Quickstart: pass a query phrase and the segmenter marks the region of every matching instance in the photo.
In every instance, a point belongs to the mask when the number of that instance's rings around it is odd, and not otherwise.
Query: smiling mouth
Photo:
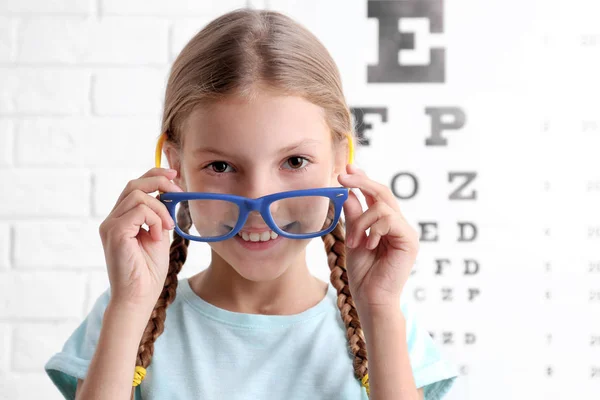
[[[279,238],[279,234],[270,229],[260,232],[255,232],[239,231],[236,236],[245,242],[250,242],[254,243],[261,242],[269,242],[275,240]],[[295,221],[280,228],[285,231],[299,223]],[[233,230],[233,227],[226,225],[222,225],[229,230]]]
[[[298,221],[294,221],[282,227],[279,227],[279,229],[289,233],[290,229],[290,228],[294,228],[295,226],[299,224],[299,222]],[[234,228],[228,225],[224,224],[223,224],[223,226],[227,228],[230,232]],[[273,231],[269,229],[270,230],[268,230],[264,232],[269,232],[274,240],[272,236],[278,234]],[[241,231],[237,233],[239,234],[237,235],[241,235],[245,233],[250,236],[252,234],[248,232],[243,232]],[[260,232],[259,235],[261,234]]]

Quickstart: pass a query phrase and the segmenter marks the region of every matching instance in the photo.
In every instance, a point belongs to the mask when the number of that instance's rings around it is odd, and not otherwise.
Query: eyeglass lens
[[[312,234],[328,229],[333,222],[334,210],[334,203],[326,196],[301,196],[281,199],[271,203],[269,209],[272,217],[276,224],[282,231],[292,234]],[[237,204],[225,200],[199,199],[178,203],[176,209],[176,215],[178,215],[180,206],[187,202],[193,223],[192,227],[189,232],[190,235],[202,238],[216,238],[224,236],[230,233],[236,225],[240,215],[240,210]],[[265,227],[266,223],[258,212],[251,212],[248,216],[244,227]],[[185,231],[184,227],[178,226],[181,230]]]

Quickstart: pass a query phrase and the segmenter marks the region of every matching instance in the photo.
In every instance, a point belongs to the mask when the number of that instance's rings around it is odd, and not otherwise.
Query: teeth
[[[266,241],[270,239],[270,231],[266,231],[259,234],[261,242],[262,241]]]
[[[260,241],[264,242],[270,240],[278,238],[278,234],[270,230],[261,233],[253,232],[249,234],[246,232],[240,232],[242,233],[237,235],[241,236],[245,241],[257,242]]]

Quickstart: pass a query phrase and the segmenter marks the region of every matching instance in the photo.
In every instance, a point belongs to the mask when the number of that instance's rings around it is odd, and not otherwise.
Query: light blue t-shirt
[[[317,399],[338,400],[368,400],[366,391],[354,376],[352,362],[343,322],[336,304],[337,293],[330,283],[327,294],[318,304],[296,315],[263,315],[238,313],[219,308],[205,301],[192,291],[187,278],[179,278],[176,300],[168,307],[164,333],[155,341],[153,357],[144,380],[136,389],[135,400],[196,399],[221,400],[280,400],[313,400]],[[84,379],[98,342],[103,315],[110,296],[109,287],[96,301],[90,313],[68,339],[61,350],[46,362],[45,371],[66,399],[75,399],[77,378]],[[449,390],[458,375],[455,365],[442,357],[440,350],[425,329],[419,325],[409,304],[400,302],[406,321],[409,356],[417,387],[424,387],[426,400],[441,399]]]

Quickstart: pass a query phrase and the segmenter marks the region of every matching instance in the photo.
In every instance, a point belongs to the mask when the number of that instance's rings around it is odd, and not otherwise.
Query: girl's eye
[[[291,168],[289,169],[298,170],[303,169],[308,163],[309,162],[306,158],[298,156],[294,156],[289,158],[286,162],[287,164],[291,166]]]
[[[206,166],[208,167],[212,167],[213,172],[220,173],[230,172],[226,170],[228,167],[231,168],[226,162],[220,161],[215,161]]]

